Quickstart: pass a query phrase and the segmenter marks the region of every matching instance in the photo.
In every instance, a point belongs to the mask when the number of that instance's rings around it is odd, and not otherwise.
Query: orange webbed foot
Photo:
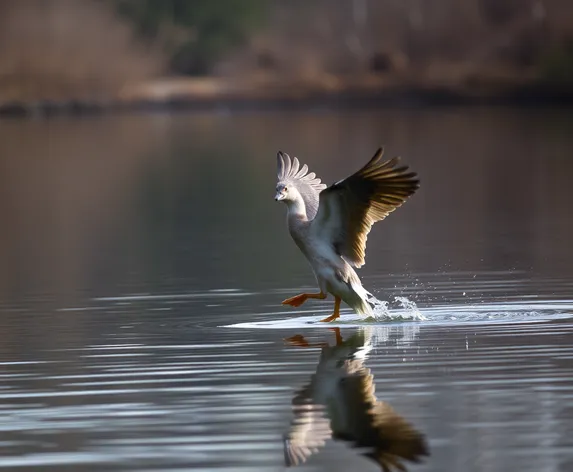
[[[335,302],[334,313],[331,315],[319,321],[324,322],[331,322],[339,318],[340,316],[339,310],[340,310],[341,299],[339,297],[335,297]]]
[[[298,307],[302,305],[308,298],[307,294],[300,294],[287,299],[282,302],[283,305],[289,305],[294,307]]]
[[[284,339],[284,340],[288,345],[300,347],[307,347],[310,345],[309,344],[303,336],[299,334],[300,335],[295,335]]]
[[[298,334],[284,339],[285,343],[290,346],[305,348],[321,348],[328,347],[328,343],[309,343],[302,335]]]
[[[333,314],[319,321],[324,322],[331,322],[339,318],[340,316],[340,314],[338,313],[333,313]]]

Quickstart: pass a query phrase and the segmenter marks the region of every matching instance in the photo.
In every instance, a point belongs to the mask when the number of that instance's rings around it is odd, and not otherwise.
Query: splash
[[[426,321],[427,319],[419,310],[415,302],[405,297],[396,296],[392,302],[378,300],[376,297],[372,296],[369,300],[374,313],[373,317],[367,318],[366,321],[387,322],[420,321]]]

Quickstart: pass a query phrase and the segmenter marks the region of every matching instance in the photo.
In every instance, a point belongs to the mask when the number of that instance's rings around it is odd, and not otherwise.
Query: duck
[[[339,319],[341,303],[345,303],[359,315],[373,316],[373,294],[364,288],[356,270],[365,264],[367,237],[373,225],[382,220],[406,202],[419,189],[419,180],[416,173],[409,170],[408,165],[399,165],[400,157],[383,160],[384,148],[380,146],[369,161],[353,174],[329,186],[325,185],[307,165],[281,151],[277,152],[277,179],[275,201],[284,203],[287,207],[287,227],[292,239],[310,264],[320,291],[313,293],[301,293],[282,301],[283,305],[298,307],[310,299],[325,300],[330,293],[334,298],[333,314],[319,321],[330,322]]]

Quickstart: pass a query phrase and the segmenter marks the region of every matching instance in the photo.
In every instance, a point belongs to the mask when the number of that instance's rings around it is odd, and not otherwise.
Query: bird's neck
[[[287,203],[288,210],[288,214],[287,219],[288,217],[289,222],[294,221],[307,221],[306,207],[303,199],[300,195],[299,197]]]

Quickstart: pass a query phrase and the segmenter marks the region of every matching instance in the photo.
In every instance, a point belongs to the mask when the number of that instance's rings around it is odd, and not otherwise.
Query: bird
[[[363,365],[370,349],[373,331],[372,327],[364,327],[344,341],[339,328],[332,328],[336,334],[336,344],[323,343],[311,344],[300,334],[286,339],[288,345],[300,347],[321,347],[321,353],[316,370],[309,383],[295,393],[292,402],[293,419],[288,431],[283,437],[284,460],[287,466],[297,466],[307,461],[310,456],[316,453],[331,439],[348,443],[379,465],[382,471],[387,472],[393,470],[406,471],[403,461],[420,462],[421,458],[430,454],[425,436],[415,428],[386,402],[376,399],[374,378],[370,370]]]
[[[280,150],[277,154],[277,180],[275,201],[285,203],[287,207],[287,226],[292,239],[309,262],[314,274],[320,291],[316,293],[302,293],[282,301],[283,305],[298,307],[309,299],[326,299],[329,293],[334,296],[334,313],[319,321],[332,322],[340,317],[340,306],[342,301],[360,315],[373,316],[372,294],[364,288],[355,270],[365,265],[365,254],[367,237],[374,223],[382,220],[399,207],[420,188],[416,172],[410,172],[408,166],[399,164],[400,156],[383,161],[384,148],[380,147],[366,164],[350,176],[327,187],[306,164],[301,165],[297,157],[292,158]]]

